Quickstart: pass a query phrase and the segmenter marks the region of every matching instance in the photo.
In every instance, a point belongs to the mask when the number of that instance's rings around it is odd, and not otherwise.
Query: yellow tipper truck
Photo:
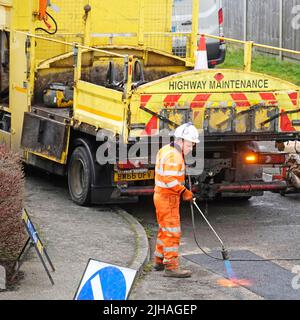
[[[267,190],[277,192],[286,190],[288,186],[285,177],[268,182],[263,180],[262,167],[268,165],[285,165],[285,153],[264,153],[259,151],[256,141],[268,141],[281,142],[299,139],[300,121],[300,88],[294,84],[251,71],[251,54],[254,43],[245,42],[245,67],[244,71],[219,69],[194,70],[195,58],[199,36],[199,1],[191,1],[191,33],[172,32],[173,1],[166,0],[108,1],[84,0],[72,1],[0,0],[0,141],[22,155],[24,162],[56,174],[67,175],[70,195],[77,204],[120,202],[126,201],[134,196],[152,194],[154,184],[154,167],[153,154],[163,142],[160,134],[190,120],[203,133],[204,149],[204,169],[198,174],[192,175],[193,189],[199,198],[230,197],[249,197],[262,194]],[[185,43],[184,55],[175,56],[174,44]],[[214,35],[213,39],[220,42],[220,48],[224,51],[224,39]]]

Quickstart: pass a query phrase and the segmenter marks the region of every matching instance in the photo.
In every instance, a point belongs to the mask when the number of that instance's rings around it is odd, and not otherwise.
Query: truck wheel
[[[73,201],[80,205],[85,205],[89,204],[90,200],[91,186],[91,166],[87,151],[84,147],[77,147],[72,153],[68,167],[68,182],[69,192]]]

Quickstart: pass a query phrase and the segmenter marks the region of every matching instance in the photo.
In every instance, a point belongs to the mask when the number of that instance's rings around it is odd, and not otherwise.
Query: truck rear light
[[[129,161],[125,162],[118,162],[117,164],[117,168],[120,170],[127,170],[140,168],[144,167],[138,162],[134,162]]]
[[[281,165],[285,163],[286,159],[286,154],[282,154],[278,153],[279,154],[273,153],[275,154],[269,153],[265,153],[267,154],[261,154],[259,158],[260,158],[260,163],[267,164],[276,164]]]
[[[223,8],[219,9],[218,13],[219,21],[219,25],[222,26],[223,24],[223,9],[221,9]]]
[[[250,164],[255,164],[278,165],[282,165],[285,163],[286,159],[286,154],[284,153],[246,153],[243,158],[245,163]]]
[[[252,164],[252,163],[256,163],[258,162],[258,158],[256,154],[246,154],[244,157],[244,161],[247,163]]]

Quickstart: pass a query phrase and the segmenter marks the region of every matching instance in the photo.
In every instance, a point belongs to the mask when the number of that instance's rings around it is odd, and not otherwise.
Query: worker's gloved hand
[[[192,201],[194,197],[193,193],[189,190],[187,189],[186,188],[182,195],[183,200],[186,201]]]

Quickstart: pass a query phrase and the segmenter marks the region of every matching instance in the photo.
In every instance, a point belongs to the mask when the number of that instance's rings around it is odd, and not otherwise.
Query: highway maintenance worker
[[[179,206],[181,196],[184,201],[192,201],[193,197],[193,193],[184,186],[185,180],[185,164],[184,157],[192,151],[194,145],[199,142],[199,137],[198,130],[190,123],[185,123],[176,129],[174,135],[175,139],[172,143],[165,146],[160,149],[156,157],[155,178],[154,201],[159,228],[158,233],[155,254],[154,269],[158,271],[164,270],[164,276],[169,277],[185,278],[192,276],[190,271],[179,268],[178,252],[181,235]]]

